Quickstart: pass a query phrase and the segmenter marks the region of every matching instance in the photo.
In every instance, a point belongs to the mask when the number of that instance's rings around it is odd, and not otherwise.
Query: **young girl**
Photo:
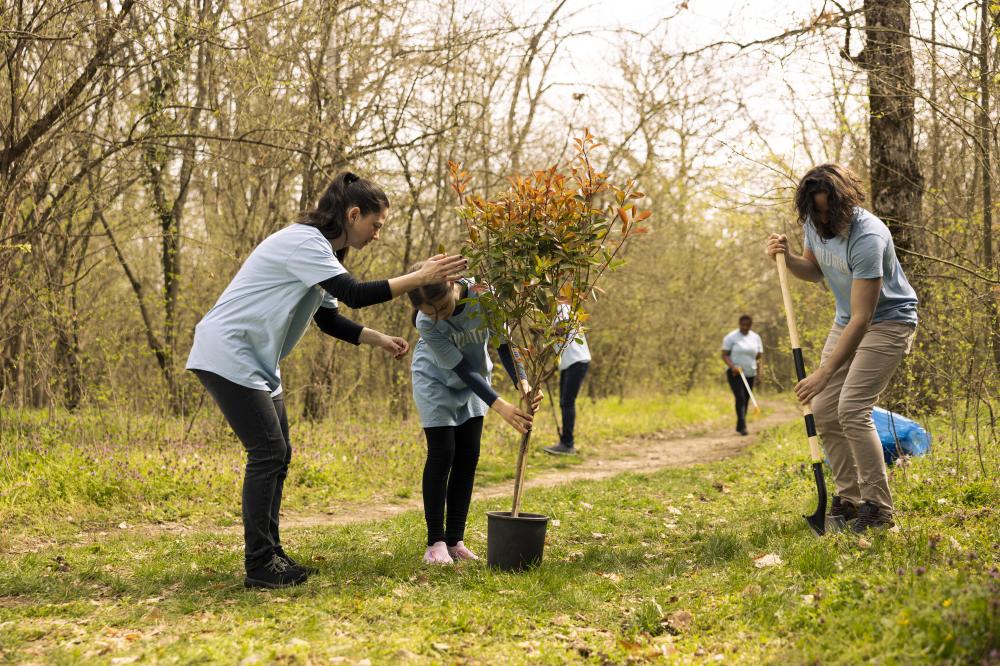
[[[464,544],[463,537],[479,455],[484,414],[491,408],[521,434],[531,428],[532,416],[499,397],[490,385],[491,363],[487,349],[490,333],[481,326],[481,310],[477,300],[459,302],[478,295],[473,280],[464,279],[456,281],[441,281],[410,291],[409,296],[414,307],[414,323],[420,334],[412,359],[412,381],[413,393],[427,441],[428,453],[423,475],[423,496],[428,535],[424,562],[431,564],[449,564],[456,560],[479,559]],[[532,392],[522,369],[515,361],[509,346],[501,344],[499,355],[510,377],[525,395]],[[542,395],[535,395],[532,414],[537,407]],[[421,263],[411,270],[421,271]]]
[[[895,255],[892,237],[885,224],[862,206],[864,194],[859,177],[837,164],[825,164],[808,171],[798,185],[795,197],[799,223],[804,226],[804,254],[791,254],[784,234],[770,234],[766,249],[771,257],[783,252],[788,270],[800,279],[812,282],[826,281],[835,299],[836,316],[822,353],[820,366],[794,387],[799,401],[811,405],[815,422],[831,466],[836,487],[831,514],[853,522],[853,532],[893,527],[893,507],[882,449],[872,418],[873,407],[911,345],[917,322],[917,297]]]
[[[315,207],[296,222],[264,239],[251,253],[213,307],[198,324],[186,368],[193,370],[211,395],[248,452],[242,494],[247,587],[277,588],[303,583],[308,573],[284,552],[279,534],[279,512],[291,451],[278,362],[290,353],[312,319],[323,332],[356,345],[363,343],[379,347],[399,358],[409,349],[405,340],[361,326],[338,313],[338,299],[355,308],[381,303],[417,287],[458,276],[466,262],[460,256],[430,258],[416,271],[388,280],[357,282],[341,264],[348,248],[361,249],[378,239],[390,205],[385,194],[374,184],[349,172],[337,175]]]

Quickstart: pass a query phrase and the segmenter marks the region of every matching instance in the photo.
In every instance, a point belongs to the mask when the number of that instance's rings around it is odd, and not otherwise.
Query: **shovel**
[[[822,452],[820,448],[813,415],[808,405],[802,406],[817,494],[817,508],[813,514],[804,516],[809,526],[818,537],[826,533],[827,490],[824,477]],[[776,261],[795,368],[798,382],[806,377],[802,352],[799,342],[790,293],[787,280],[785,256],[782,252],[775,255]],[[837,526],[831,525],[831,530],[836,531]]]
[[[747,391],[752,404],[756,415],[759,415],[761,411],[747,380],[743,372],[742,368],[738,366],[739,368],[739,374]]]

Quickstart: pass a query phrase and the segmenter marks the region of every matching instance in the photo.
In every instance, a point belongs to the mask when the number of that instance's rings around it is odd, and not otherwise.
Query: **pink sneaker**
[[[458,541],[455,546],[447,548],[448,552],[453,559],[457,561],[462,560],[479,560],[478,556],[476,555],[464,545],[464,541]]]
[[[443,565],[452,564],[454,561],[449,553],[449,550],[444,541],[439,541],[426,548],[423,560],[424,564],[434,564]]]

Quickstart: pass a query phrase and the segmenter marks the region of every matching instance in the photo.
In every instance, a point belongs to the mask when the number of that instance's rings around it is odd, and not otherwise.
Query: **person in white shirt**
[[[575,402],[585,377],[589,369],[591,354],[583,331],[577,328],[567,336],[568,343],[560,350],[559,368],[560,372],[560,406],[562,417],[562,424],[559,442],[555,445],[543,448],[545,452],[560,455],[576,454],[574,432],[576,415]],[[571,313],[569,303],[560,298],[557,319],[568,323]]]
[[[737,418],[736,431],[743,436],[748,434],[746,423],[746,413],[749,400],[749,395],[740,376],[741,372],[752,390],[758,369],[758,362],[762,359],[763,345],[760,336],[751,330],[753,317],[744,313],[739,319],[739,328],[726,335],[723,341],[721,355],[727,366],[726,377],[735,398],[735,406]]]

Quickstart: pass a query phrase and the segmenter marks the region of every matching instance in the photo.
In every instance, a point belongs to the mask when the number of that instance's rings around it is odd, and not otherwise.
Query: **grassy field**
[[[3,478],[7,532],[21,547],[0,555],[0,660],[45,663],[482,663],[736,663],[831,664],[1000,664],[1000,524],[996,512],[1000,490],[978,467],[944,455],[956,445],[938,440],[936,453],[892,470],[900,529],[861,540],[846,534],[815,538],[799,515],[810,509],[813,490],[798,423],[771,430],[744,455],[717,463],[545,489],[527,489],[524,508],[552,516],[543,566],[522,575],[495,573],[479,562],[437,570],[420,566],[424,528],[418,511],[376,523],[288,530],[291,553],[321,569],[305,586],[275,593],[247,592],[240,585],[242,546],[236,538],[193,520],[190,531],[164,533],[113,528],[98,536],[67,520],[75,515],[111,518],[116,500],[129,510],[156,513],[133,493],[80,495],[84,482],[71,464],[45,472],[46,495],[23,477]],[[713,396],[692,397],[685,417],[663,415],[638,424],[612,403],[590,407],[592,432],[613,432],[629,421],[635,429],[711,419]],[[231,501],[220,486],[194,481],[194,487],[162,492],[172,513],[191,510],[200,489],[221,506]],[[206,444],[214,454],[188,443],[181,475],[228,466],[222,446]],[[474,502],[467,542],[485,552],[485,511],[504,507],[506,501]],[[341,497],[348,485],[323,492],[308,484],[292,492],[305,504]],[[87,451],[98,478],[114,478],[115,463]],[[16,487],[36,514],[28,521],[7,492]],[[44,471],[26,466],[23,449],[5,470]],[[405,469],[393,467],[384,476],[390,490]],[[644,405],[653,414],[671,408],[662,400]],[[985,470],[996,470],[996,451],[983,460]],[[498,451],[495,475],[510,464]],[[73,442],[62,441],[55,450],[74,452]],[[45,519],[50,523],[43,538],[36,532]]]

